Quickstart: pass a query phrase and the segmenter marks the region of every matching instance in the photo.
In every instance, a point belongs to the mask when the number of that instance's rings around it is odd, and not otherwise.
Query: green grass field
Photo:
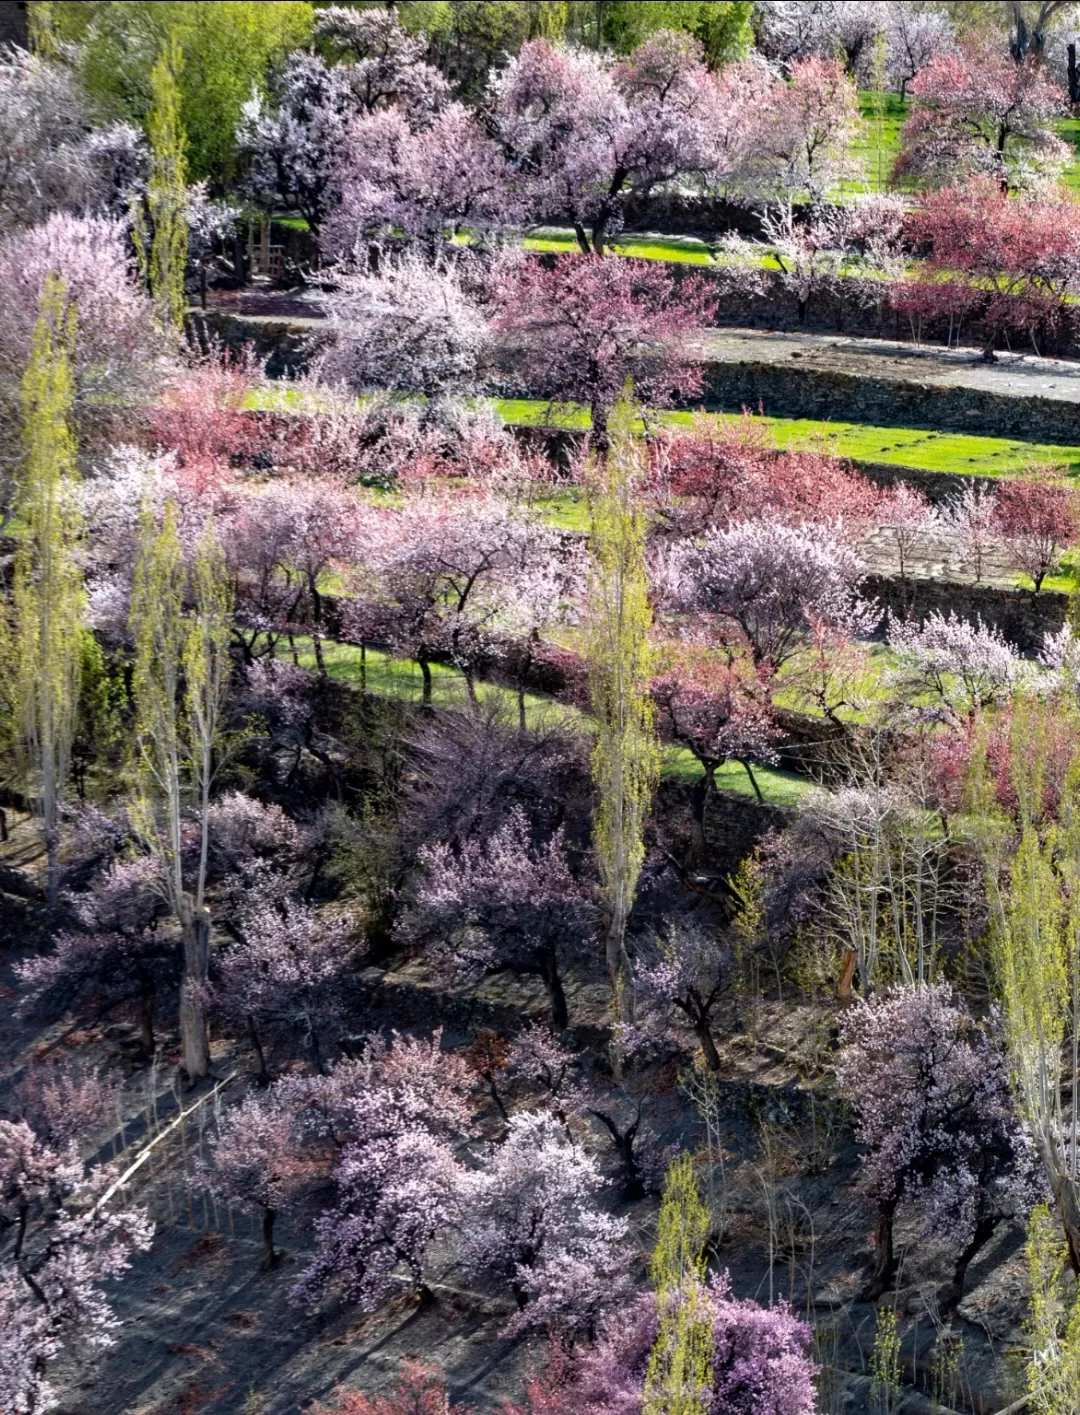
[[[904,428],[884,427],[852,423],[764,417],[764,421],[777,445],[784,448],[817,448],[832,455],[858,461],[883,463],[921,470],[999,477],[1022,475],[1035,464],[1049,462],[1066,467],[1071,475],[1080,475],[1080,446],[1029,443],[1017,440]],[[551,419],[550,405],[541,400],[498,400],[496,407],[506,423],[528,426],[546,425]],[[575,429],[588,428],[590,419],[584,408],[572,407],[559,411],[556,425]],[[690,426],[694,416],[690,411],[655,414],[657,421],[670,426]],[[718,417],[735,417],[727,414],[706,414]]]
[[[381,651],[368,648],[365,655],[367,692],[419,704],[422,699],[422,680],[419,668],[412,661],[397,659]],[[754,774],[765,800],[772,805],[794,805],[810,788],[811,782],[793,773],[764,766],[754,766]],[[526,695],[526,723],[534,728],[552,719],[568,723],[578,731],[591,731],[590,720],[585,714],[540,695]],[[362,682],[361,650],[357,647],[324,640],[323,655],[329,675],[358,688]],[[434,706],[463,709],[469,704],[463,674],[449,665],[431,664]],[[701,769],[688,751],[671,747],[664,751],[663,775],[690,782],[701,776]],[[746,770],[738,763],[727,763],[717,774],[717,787],[746,796],[754,795]],[[504,699],[508,721],[517,722],[517,695],[511,690],[486,684],[478,686],[478,696]],[[297,639],[299,666],[312,671],[316,668],[313,648],[306,639]],[[280,657],[289,658],[288,645],[279,645]]]

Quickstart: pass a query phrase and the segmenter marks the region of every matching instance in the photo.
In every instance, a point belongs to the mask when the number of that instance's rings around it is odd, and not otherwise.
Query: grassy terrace
[[[422,700],[422,682],[419,668],[412,661],[397,659],[380,650],[366,650],[366,690],[376,695],[417,703]],[[766,802],[777,805],[794,805],[810,787],[810,781],[793,773],[764,766],[755,766],[754,773]],[[576,730],[590,731],[590,718],[575,709],[539,695],[526,695],[526,722],[531,727],[553,719],[569,722]],[[322,650],[329,675],[358,688],[362,682],[361,651],[355,646],[326,641]],[[450,665],[432,664],[433,687],[432,700],[437,707],[464,708],[468,702],[463,673]],[[688,750],[671,747],[664,752],[663,775],[690,783],[700,777],[702,771]],[[754,794],[743,766],[729,762],[717,774],[718,788],[750,797]],[[517,695],[511,690],[488,684],[479,686],[478,693],[504,698],[509,719],[517,721]],[[315,671],[314,651],[307,640],[297,639],[299,666]],[[283,658],[289,657],[288,648],[283,644],[279,651]]]
[[[928,471],[950,472],[995,477],[1023,475],[1034,464],[1047,461],[1067,467],[1072,475],[1080,475],[1080,447],[1031,443],[1008,439],[841,422],[823,423],[814,420],[765,417],[764,422],[780,448],[811,448],[856,461],[876,462]],[[496,407],[507,424],[543,426],[551,421],[549,405],[541,400],[498,400]],[[569,409],[557,419],[560,426],[586,429],[590,422],[585,409]],[[690,426],[694,415],[688,412],[657,414],[657,420],[671,426]],[[728,417],[735,415],[716,414],[707,416]]]

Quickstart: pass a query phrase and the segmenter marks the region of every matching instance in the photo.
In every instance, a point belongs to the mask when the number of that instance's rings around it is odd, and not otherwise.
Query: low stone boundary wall
[[[941,430],[1059,444],[1080,444],[1080,404],[1035,396],[1012,396],[979,389],[882,378],[833,370],[805,369],[766,363],[711,361],[705,365],[704,407],[712,411],[736,412],[745,407],[762,408],[767,415]]]
[[[1045,590],[1038,593],[1018,588],[935,579],[901,579],[892,576],[870,575],[862,583],[862,594],[877,600],[883,611],[898,618],[924,620],[934,611],[947,615],[954,611],[959,619],[979,620],[996,629],[1024,655],[1034,656],[1042,651],[1045,634],[1059,631],[1064,623],[1068,606],[1068,594]],[[881,635],[887,631],[883,623]]]

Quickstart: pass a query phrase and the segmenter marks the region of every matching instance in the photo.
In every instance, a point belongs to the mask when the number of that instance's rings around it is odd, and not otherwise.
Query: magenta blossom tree
[[[504,353],[519,367],[529,393],[550,399],[554,404],[582,404],[591,411],[593,444],[606,449],[609,414],[632,376],[637,397],[647,405],[663,405],[701,391],[702,373],[693,353],[693,339],[714,320],[717,300],[711,287],[696,276],[678,280],[658,262],[565,255],[548,265],[526,257],[503,265],[495,291],[495,327]]]
[[[704,1391],[708,1415],[814,1415],[817,1405],[815,1386],[817,1367],[810,1353],[812,1331],[782,1302],[773,1308],[733,1296],[727,1272],[714,1275],[706,1286],[693,1292],[694,1299],[712,1321],[709,1360],[711,1387]],[[555,1349],[546,1372],[528,1384],[525,1406],[512,1408],[508,1415],[641,1415],[650,1355],[658,1334],[657,1297],[645,1292],[602,1324],[596,1344],[580,1346],[571,1354]],[[678,1302],[690,1300],[689,1288],[672,1299]]]
[[[858,1002],[843,1022],[838,1080],[856,1112],[856,1134],[866,1149],[859,1182],[863,1194],[877,1210],[875,1267],[869,1290],[878,1295],[892,1283],[896,1268],[892,1226],[901,1203],[918,1203],[922,1209],[926,1232],[960,1249],[951,1283],[942,1292],[943,1305],[951,1309],[961,1298],[967,1268],[1005,1218],[1024,1215],[1039,1196],[1038,1166],[1030,1140],[1013,1111],[1005,1053],[986,1029],[976,1024],[948,985],[896,989],[868,1002]]]

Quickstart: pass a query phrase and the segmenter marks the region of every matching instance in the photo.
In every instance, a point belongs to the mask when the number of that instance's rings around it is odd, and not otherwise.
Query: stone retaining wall
[[[893,576],[871,575],[863,581],[862,594],[877,600],[883,610],[897,617],[924,620],[935,610],[947,615],[952,611],[960,618],[973,621],[979,619],[998,630],[1023,654],[1034,656],[1041,652],[1045,635],[1060,630],[1065,620],[1069,596],[1059,591],[1042,591],[1036,594],[1029,590],[940,579],[901,579]],[[884,636],[884,623],[880,632]]]
[[[771,416],[858,422],[874,425],[921,428],[1062,444],[1080,444],[1080,404],[1034,396],[1011,396],[984,390],[889,379],[830,370],[799,368],[761,362],[710,362],[705,365],[704,405],[708,410],[736,412],[744,407],[759,408]]]

